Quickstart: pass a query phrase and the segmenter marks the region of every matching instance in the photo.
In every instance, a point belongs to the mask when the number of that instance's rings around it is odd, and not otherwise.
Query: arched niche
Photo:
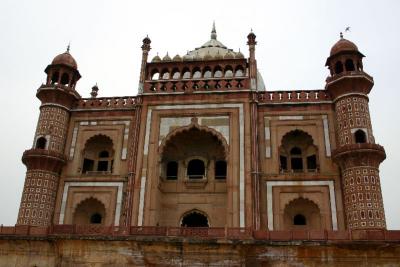
[[[322,219],[321,212],[319,207],[316,203],[311,200],[304,198],[300,197],[291,201],[285,206],[283,218],[284,220],[284,230],[322,230]]]
[[[73,217],[72,224],[84,225],[89,224],[104,225],[105,224],[106,212],[105,205],[99,200],[95,198],[91,197],[84,200],[77,205],[73,213]]]

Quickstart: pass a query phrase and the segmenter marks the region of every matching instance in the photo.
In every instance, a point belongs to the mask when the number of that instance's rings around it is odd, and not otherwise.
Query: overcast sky
[[[376,142],[386,147],[387,158],[381,166],[381,181],[388,229],[400,229],[400,210],[399,177],[395,165],[400,163],[400,146],[398,140],[400,133],[399,119],[400,91],[398,84],[400,57],[398,51],[400,47],[400,1],[324,1],[320,0],[310,1],[250,1],[200,1],[128,1],[72,0],[66,1],[46,0],[0,0],[0,89],[3,94],[0,110],[1,130],[0,146],[2,150],[0,158],[0,224],[13,225],[16,220],[26,169],[21,160],[23,150],[31,148],[39,112],[39,101],[35,96],[36,90],[45,79],[44,69],[56,55],[65,51],[67,44],[71,41],[71,53],[76,59],[82,76],[76,88],[83,97],[88,97],[92,86],[97,82],[100,89],[99,96],[117,96],[136,95],[141,57],[142,39],[148,34],[152,41],[150,59],[158,52],[161,57],[168,51],[171,57],[178,53],[182,55],[209,40],[213,19],[216,23],[218,38],[224,45],[235,50],[240,49],[248,57],[246,37],[252,27],[257,36],[256,59],[268,90],[307,89],[323,89],[328,72],[324,65],[331,47],[339,39],[339,32],[350,26],[351,32],[345,33],[345,37],[355,42],[364,56],[364,70],[374,77],[375,85],[370,95],[370,108],[373,128]]]

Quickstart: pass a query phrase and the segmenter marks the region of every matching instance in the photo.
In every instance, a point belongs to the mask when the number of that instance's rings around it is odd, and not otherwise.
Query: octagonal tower
[[[356,45],[350,41],[343,38],[341,33],[341,38],[332,48],[326,64],[330,71],[330,75],[326,81],[326,88],[332,96],[335,110],[337,147],[333,152],[333,158],[341,170],[343,188],[345,212],[348,229],[373,229],[386,228],[379,173],[379,165],[386,157],[383,147],[375,143],[371,123],[368,104],[368,95],[374,84],[373,78],[363,71],[362,59],[364,55],[360,53]]]
[[[76,60],[70,55],[68,46],[67,51],[55,57],[52,62],[45,70],[47,75],[46,84],[42,84],[37,91],[36,96],[41,100],[40,113],[32,148],[24,152],[22,159],[27,168],[24,187],[18,217],[17,224],[22,225],[43,226],[47,226],[51,224],[54,211],[59,178],[61,170],[65,163],[66,159],[64,153],[67,132],[70,115],[70,111],[75,101],[81,98],[75,89],[76,83],[81,77],[77,68]]]

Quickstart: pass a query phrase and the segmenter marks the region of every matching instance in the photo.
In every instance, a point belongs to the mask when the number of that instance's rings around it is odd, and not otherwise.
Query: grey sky
[[[148,34],[152,41],[151,59],[158,51],[161,58],[168,51],[171,57],[178,53],[182,56],[187,51],[199,46],[209,39],[212,21],[216,21],[218,40],[233,50],[240,49],[247,57],[246,37],[252,27],[257,37],[256,59],[268,90],[301,89],[313,89],[324,88],[327,71],[324,64],[331,47],[339,39],[339,32],[351,25],[351,32],[344,37],[354,41],[365,56],[364,69],[375,78],[375,85],[370,96],[370,108],[375,140],[386,148],[387,159],[381,166],[381,179],[388,229],[400,229],[400,197],[397,178],[396,166],[400,161],[400,146],[396,139],[400,136],[399,116],[397,108],[400,104],[400,91],[397,87],[400,58],[398,51],[400,44],[400,1],[321,1],[250,1],[122,1],[78,0],[60,1],[0,0],[0,88],[3,95],[0,116],[2,127],[0,142],[2,150],[0,164],[0,224],[13,225],[16,220],[26,170],[21,161],[22,152],[31,147],[39,110],[39,101],[35,96],[36,90],[45,79],[44,69],[57,54],[65,51],[67,44],[71,40],[71,53],[77,61],[82,77],[76,88],[82,96],[88,97],[91,87],[97,82],[100,88],[99,96],[136,95],[141,57],[141,40]]]

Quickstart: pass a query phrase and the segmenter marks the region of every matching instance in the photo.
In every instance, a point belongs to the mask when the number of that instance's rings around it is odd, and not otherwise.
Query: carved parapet
[[[127,96],[125,97],[114,97],[92,98],[83,98],[76,102],[76,107],[75,105],[74,109],[131,109],[136,107],[137,103],[136,98],[132,96]]]
[[[28,170],[36,169],[45,170],[56,173],[60,172],[62,168],[66,161],[66,157],[62,154],[57,152],[44,149],[29,149],[31,150],[26,150],[23,154],[22,158],[22,162],[26,165]]]
[[[156,80],[151,80],[145,81],[144,89],[144,93],[152,93],[150,94],[159,93],[174,93],[178,92],[184,93],[208,91],[231,91],[238,90],[249,89],[249,82],[248,78],[243,76],[243,77],[218,78],[196,79],[184,79],[176,80],[172,79]]]
[[[357,144],[351,144],[345,145],[333,151],[332,155],[335,162],[338,163],[341,168],[345,169],[357,166],[367,166],[374,167],[378,168],[380,163],[386,158],[385,151],[383,147],[377,144],[361,143]]]
[[[329,94],[326,90],[313,90],[311,91],[298,90],[294,91],[274,91],[258,92],[258,99],[259,103],[264,104],[269,104],[290,103],[306,103],[325,102],[329,102],[332,100]]]

